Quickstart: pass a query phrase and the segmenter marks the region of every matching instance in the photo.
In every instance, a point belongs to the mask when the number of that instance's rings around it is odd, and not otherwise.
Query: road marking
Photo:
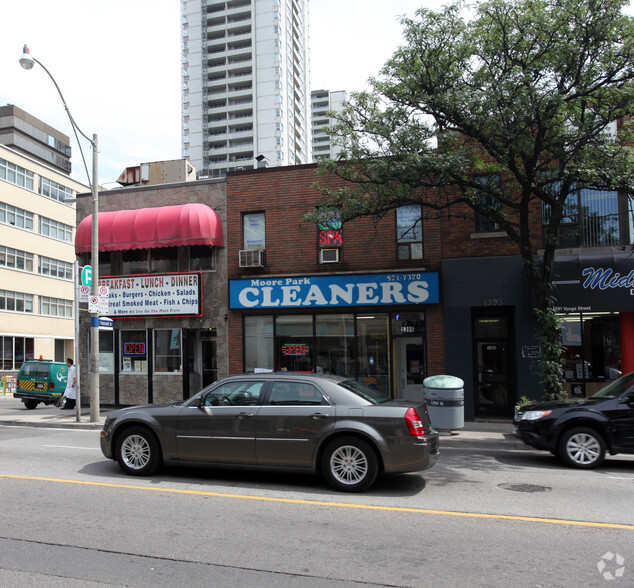
[[[503,515],[415,508],[411,507],[396,507],[325,501],[257,496],[239,494],[169,488],[165,488],[73,480],[42,477],[0,474],[0,478],[52,482],[57,483],[104,487],[131,490],[135,490],[228,498],[251,500],[266,502],[273,502],[314,506],[327,506],[341,508],[359,509],[392,512],[403,512],[473,518],[493,519],[554,524],[629,530],[634,531],[634,525],[611,523],[606,523],[510,515]]]
[[[100,451],[100,448],[96,447],[89,447],[69,446],[59,445],[45,444],[44,447],[55,448],[75,449],[84,450],[96,451]]]

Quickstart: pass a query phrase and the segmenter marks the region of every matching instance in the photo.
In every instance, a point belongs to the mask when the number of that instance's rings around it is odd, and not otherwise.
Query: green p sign
[[[81,274],[81,279],[82,285],[91,286],[92,284],[92,267],[89,265],[87,265],[83,267]]]

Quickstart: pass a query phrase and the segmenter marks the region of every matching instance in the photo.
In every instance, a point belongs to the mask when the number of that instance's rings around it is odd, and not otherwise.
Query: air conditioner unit
[[[239,250],[239,267],[264,267],[264,259],[265,249],[260,249],[256,250]]]
[[[320,249],[320,263],[336,263],[340,262],[340,249],[332,248],[334,249]]]

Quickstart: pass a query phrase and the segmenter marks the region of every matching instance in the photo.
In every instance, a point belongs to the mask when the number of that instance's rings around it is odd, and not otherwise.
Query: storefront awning
[[[111,251],[197,245],[224,246],[222,224],[216,212],[200,202],[181,205],[99,213],[99,251]],[[90,252],[92,239],[92,214],[80,222],[76,231],[75,248],[76,254]]]
[[[605,251],[603,252],[585,252],[578,254],[563,254],[555,256],[553,290],[556,301],[556,308],[561,312],[631,312],[634,307],[634,253],[630,251]]]

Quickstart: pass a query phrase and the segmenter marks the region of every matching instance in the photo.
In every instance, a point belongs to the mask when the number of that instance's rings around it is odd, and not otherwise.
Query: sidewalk
[[[77,422],[76,410],[61,410],[53,405],[47,406],[40,404],[35,410],[27,410],[19,399],[15,399],[10,395],[0,395],[0,425],[9,426],[41,427],[97,430],[101,430],[106,417],[113,408],[102,408],[99,422],[90,422],[90,412],[89,407],[82,407],[81,422]],[[502,448],[514,450],[519,449],[529,449],[526,445],[512,435],[512,425],[510,420],[497,422],[465,422],[464,428],[450,432],[442,432],[440,440],[441,447],[483,449]]]

